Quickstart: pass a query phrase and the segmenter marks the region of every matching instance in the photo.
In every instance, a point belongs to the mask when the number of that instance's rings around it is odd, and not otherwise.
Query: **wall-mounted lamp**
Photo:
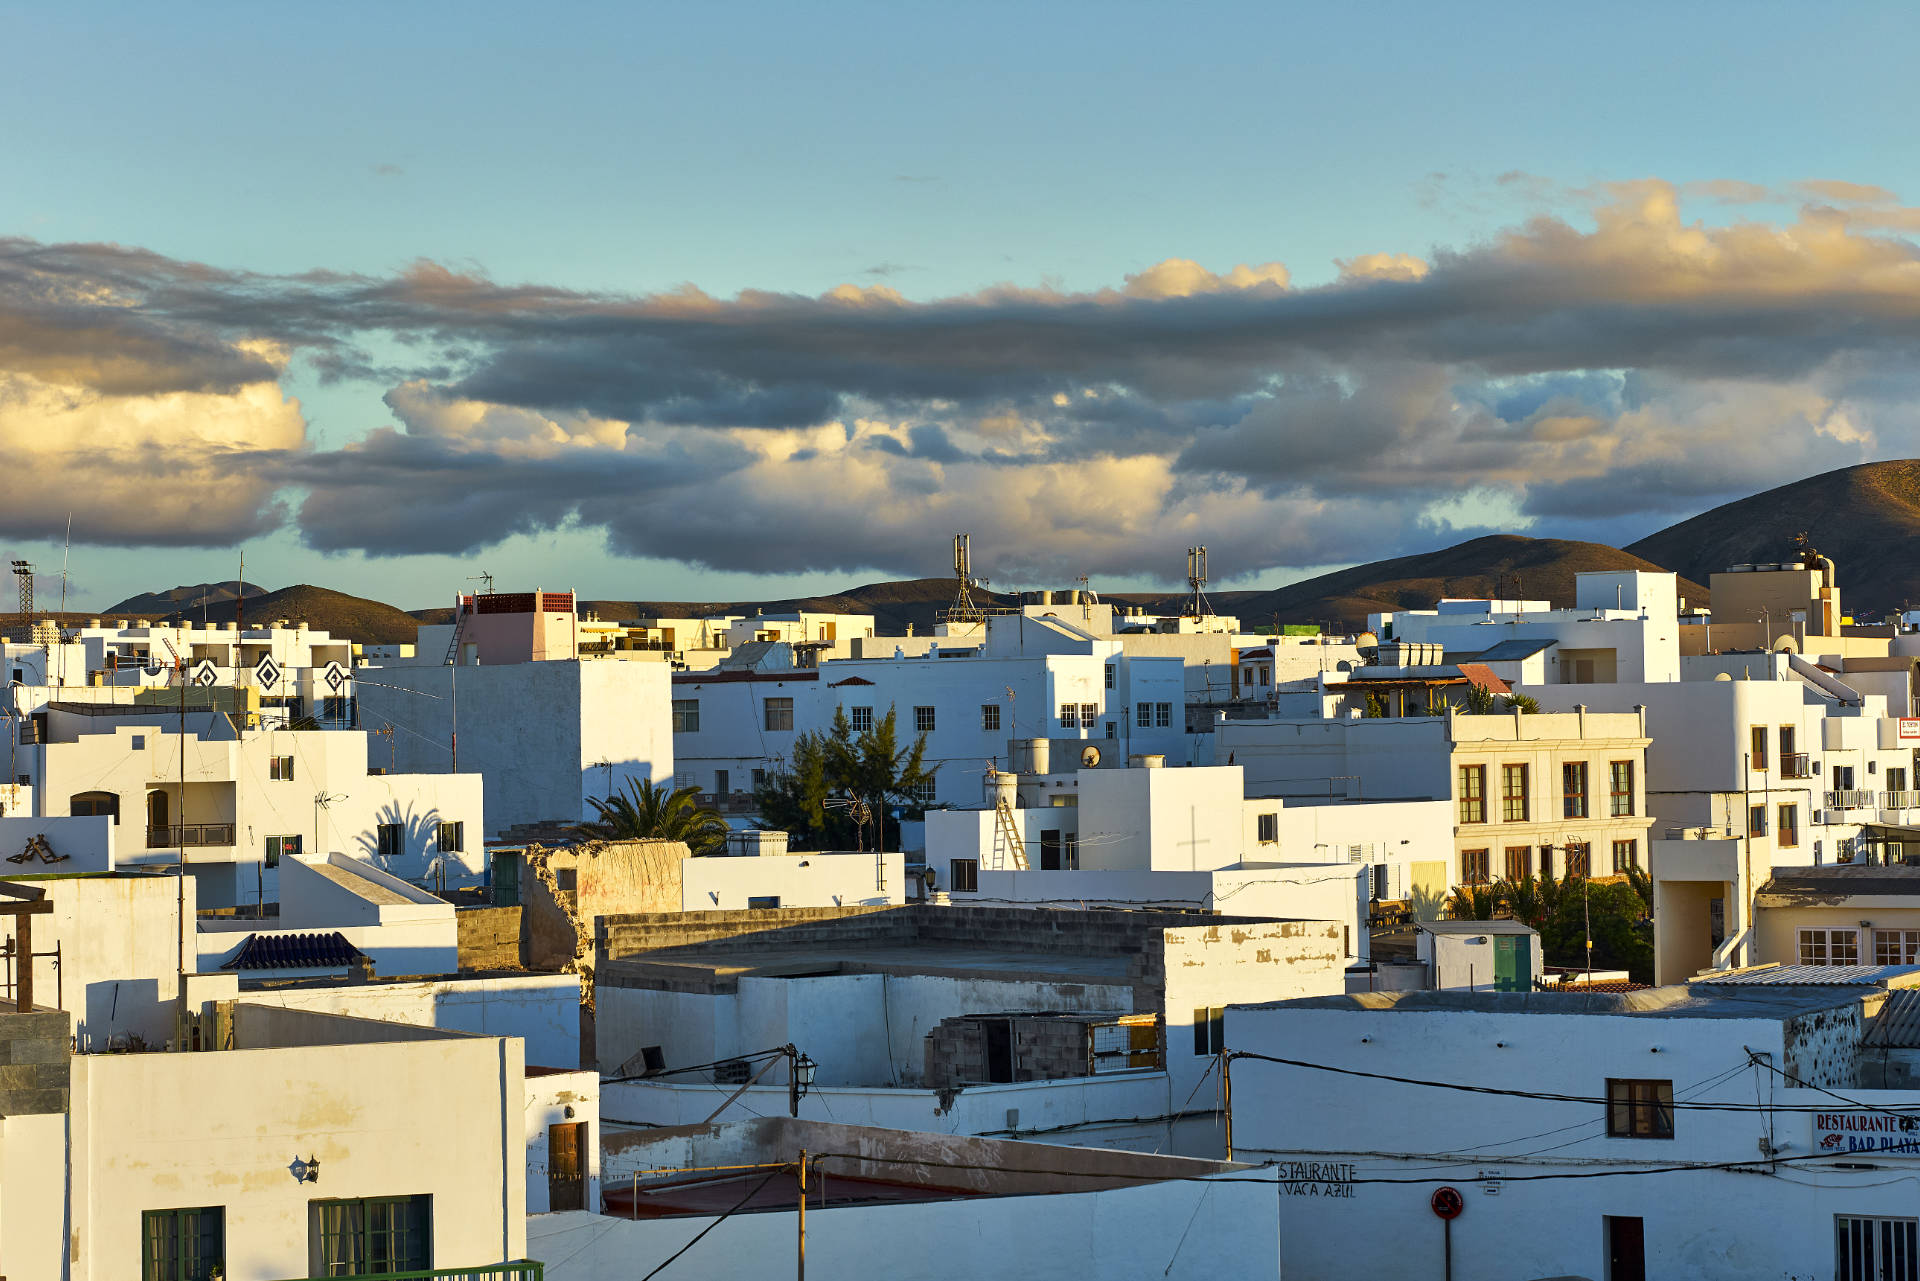
[[[290,1164],[288,1168],[297,1183],[318,1183],[319,1162],[315,1156],[304,1159],[296,1157]]]

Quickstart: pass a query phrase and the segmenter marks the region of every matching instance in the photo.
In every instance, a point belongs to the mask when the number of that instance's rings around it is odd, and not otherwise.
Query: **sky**
[[[976,570],[1000,588],[1093,581],[1110,589],[1178,583],[1187,545],[1206,543],[1218,586],[1258,586],[1497,531],[1624,543],[1720,502],[1836,467],[1920,453],[1910,354],[1920,323],[1920,159],[1902,131],[1920,103],[1908,63],[1920,17],[1898,5],[1081,5],[0,6],[0,549],[40,568],[40,600],[97,609],[140,591],[234,576],[243,548],[250,582],[324,584],[413,608],[443,602],[475,576],[608,598],[723,600],[948,573],[951,534],[971,532]]]

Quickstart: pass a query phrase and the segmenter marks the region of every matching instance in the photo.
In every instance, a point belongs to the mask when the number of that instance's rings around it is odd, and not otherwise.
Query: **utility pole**
[[[797,1258],[797,1281],[805,1281],[806,1221],[807,1199],[808,1195],[807,1176],[808,1155],[806,1149],[801,1149],[799,1154],[798,1173],[799,1203],[798,1207]]]

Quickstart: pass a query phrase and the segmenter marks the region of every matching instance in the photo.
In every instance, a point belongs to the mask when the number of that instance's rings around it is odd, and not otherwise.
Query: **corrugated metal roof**
[[[288,934],[251,934],[236,955],[220,967],[226,970],[255,970],[345,968],[366,957],[338,931],[324,933]]]
[[[1696,985],[1860,986],[1864,987],[1879,986],[1904,978],[1920,978],[1920,966],[1866,966],[1773,965],[1699,976],[1691,981]]]
[[[1435,934],[1456,935],[1485,934],[1532,934],[1537,932],[1518,920],[1504,919],[1464,920],[1418,922],[1416,928]]]
[[[1550,639],[1510,639],[1501,642],[1475,655],[1472,660],[1481,663],[1522,660],[1556,645],[1557,641]]]
[[[1890,992],[1863,1039],[1863,1045],[1893,1048],[1920,1048],[1920,990],[1904,989]]]

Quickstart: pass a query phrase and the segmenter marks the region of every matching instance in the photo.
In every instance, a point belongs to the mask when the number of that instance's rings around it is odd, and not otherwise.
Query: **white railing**
[[[1880,805],[1882,809],[1897,810],[1920,807],[1920,792],[1912,791],[1887,791],[1880,794]]]
[[[1824,807],[1828,809],[1841,810],[1857,808],[1871,808],[1875,802],[1875,794],[1868,790],[1834,790],[1825,793]]]

